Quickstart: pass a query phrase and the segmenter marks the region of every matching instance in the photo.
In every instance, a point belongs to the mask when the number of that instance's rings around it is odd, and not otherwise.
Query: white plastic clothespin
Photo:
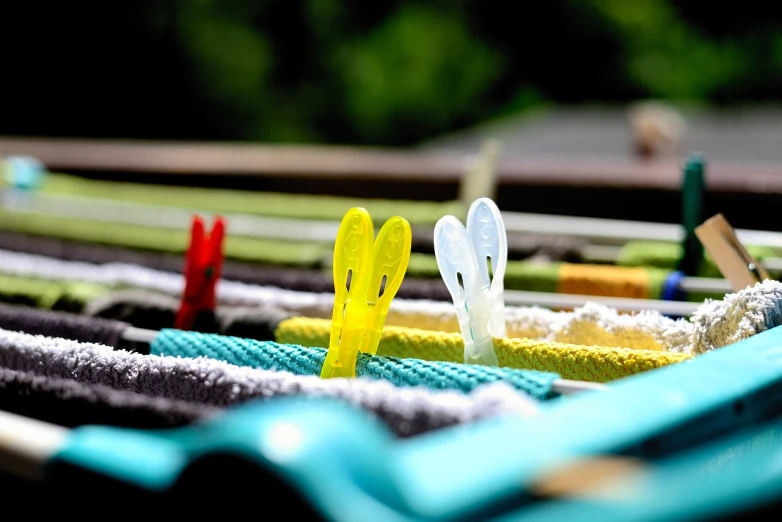
[[[506,337],[504,306],[504,277],[507,261],[507,240],[505,228],[499,209],[490,198],[479,198],[473,202],[469,209],[466,228],[455,216],[445,216],[437,222],[434,232],[434,250],[440,273],[453,299],[465,345],[464,360],[467,364],[499,365],[494,351],[492,337]],[[493,278],[489,272],[489,263],[492,268]]]

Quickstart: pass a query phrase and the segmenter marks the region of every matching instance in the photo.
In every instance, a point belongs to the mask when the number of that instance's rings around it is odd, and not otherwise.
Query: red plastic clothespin
[[[207,236],[204,230],[204,221],[198,216],[193,216],[191,231],[191,241],[187,252],[184,269],[185,287],[180,305],[175,321],[175,329],[186,330],[191,329],[199,312],[208,311],[214,311],[216,302],[215,291],[217,282],[220,278],[223,264],[223,244],[225,225],[224,218],[216,215],[211,233]]]

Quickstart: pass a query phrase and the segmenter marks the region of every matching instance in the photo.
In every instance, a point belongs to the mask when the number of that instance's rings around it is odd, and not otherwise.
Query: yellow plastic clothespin
[[[333,271],[335,294],[329,348],[321,373],[321,378],[344,377],[354,377],[358,352],[369,354],[376,354],[390,304],[401,284],[409,263],[412,238],[411,227],[407,220],[397,215],[387,220],[375,240],[372,218],[364,208],[352,208],[344,216],[338,232],[334,248]]]
[[[717,214],[695,229],[696,235],[710,255],[723,275],[730,283],[734,291],[738,291],[770,278],[767,272],[748,252],[740,242],[733,228],[722,214]]]

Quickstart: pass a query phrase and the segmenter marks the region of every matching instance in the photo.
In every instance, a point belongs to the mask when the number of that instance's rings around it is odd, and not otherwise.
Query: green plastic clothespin
[[[704,256],[703,247],[696,234],[695,230],[703,222],[704,202],[706,191],[704,173],[704,163],[702,154],[694,153],[683,162],[683,180],[681,192],[682,196],[682,224],[685,233],[682,243],[682,255],[676,268],[688,276],[698,276]]]

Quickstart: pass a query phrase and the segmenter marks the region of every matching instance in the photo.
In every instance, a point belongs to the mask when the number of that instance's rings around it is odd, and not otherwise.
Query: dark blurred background
[[[0,8],[0,104],[0,134],[187,140],[245,140],[270,142],[337,143],[406,146],[487,120],[550,105],[617,104],[643,98],[656,98],[698,106],[761,104],[777,101],[782,95],[782,2],[746,0],[739,3],[659,0],[548,0],[537,2],[466,1],[222,0],[117,0],[110,2],[3,2]]]

